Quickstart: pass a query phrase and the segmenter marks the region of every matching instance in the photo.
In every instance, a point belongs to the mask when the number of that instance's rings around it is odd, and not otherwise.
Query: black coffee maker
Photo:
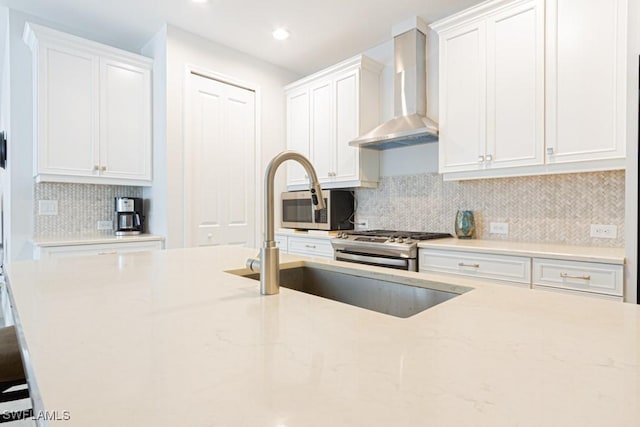
[[[143,229],[143,198],[121,197],[115,197],[115,215],[114,224],[115,234],[118,236],[123,236],[141,234]]]

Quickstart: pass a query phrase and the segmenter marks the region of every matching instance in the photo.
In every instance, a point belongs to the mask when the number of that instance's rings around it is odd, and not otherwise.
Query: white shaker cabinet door
[[[37,90],[37,115],[42,118],[37,124],[37,173],[63,174],[73,176],[83,176],[97,174],[95,167],[99,162],[97,148],[99,136],[98,121],[98,99],[99,59],[96,55],[76,49],[72,49],[44,44],[40,48],[36,82]]]
[[[484,22],[477,22],[440,34],[440,118],[439,169],[441,173],[458,171],[477,170],[484,167],[484,155],[486,144],[486,79],[485,34],[486,26]]]
[[[332,172],[332,177],[337,180],[343,181],[358,180],[359,149],[355,147],[350,146],[349,142],[357,137],[359,132],[358,119],[359,113],[358,108],[359,104],[358,100],[359,90],[359,75],[358,70],[354,70],[346,74],[337,77],[334,82],[335,112],[335,155],[334,157],[335,165]]]
[[[485,159],[488,168],[539,165],[544,163],[544,6],[543,0],[536,0],[523,3],[490,16],[487,20],[487,144]]]
[[[309,92],[307,88],[287,94],[287,149],[299,152],[309,158],[310,130],[310,117]],[[298,162],[286,161],[287,169],[287,185],[308,185],[308,180],[305,176],[305,170]]]
[[[599,160],[621,158],[625,156],[626,74],[626,44],[627,0],[548,0],[547,5],[547,113],[546,117],[547,125],[547,164],[592,160]]]
[[[101,176],[126,179],[151,180],[151,78],[149,69],[120,61],[101,58],[100,65],[101,84],[100,97],[101,102],[100,109],[100,158]]]
[[[331,177],[330,173],[332,169],[333,146],[332,130],[333,126],[332,117],[333,113],[332,100],[332,81],[326,81],[310,88],[311,104],[311,158],[319,180],[323,183],[330,181]]]

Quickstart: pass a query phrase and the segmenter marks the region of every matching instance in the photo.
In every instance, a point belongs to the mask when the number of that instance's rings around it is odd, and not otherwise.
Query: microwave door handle
[[[141,221],[140,214],[138,213],[135,214],[136,221],[136,225],[137,227],[141,226]]]

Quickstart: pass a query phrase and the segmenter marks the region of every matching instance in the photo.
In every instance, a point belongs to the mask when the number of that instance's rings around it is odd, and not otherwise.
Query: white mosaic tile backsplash
[[[484,239],[617,247],[624,247],[624,171],[601,172],[450,182],[444,182],[439,174],[383,177],[378,189],[359,189],[355,192],[358,203],[356,222],[366,219],[370,228],[444,232],[454,233],[454,222],[457,209],[473,210],[476,226],[476,238]],[[590,237],[590,224],[612,224],[617,226],[617,239],[594,238]],[[509,227],[507,236],[489,233],[489,222],[507,222]]]
[[[35,183],[34,188],[34,238],[51,237],[71,235],[103,234],[112,236],[113,230],[97,230],[97,221],[114,221],[114,197],[142,197],[142,187],[60,183]],[[58,215],[39,215],[39,200],[58,200]]]

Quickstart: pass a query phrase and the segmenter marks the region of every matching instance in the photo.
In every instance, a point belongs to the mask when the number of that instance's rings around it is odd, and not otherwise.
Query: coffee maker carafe
[[[141,234],[143,227],[143,218],[142,211],[143,201],[141,198],[121,197],[115,197],[115,218],[114,223],[115,234],[118,236],[123,236]]]

